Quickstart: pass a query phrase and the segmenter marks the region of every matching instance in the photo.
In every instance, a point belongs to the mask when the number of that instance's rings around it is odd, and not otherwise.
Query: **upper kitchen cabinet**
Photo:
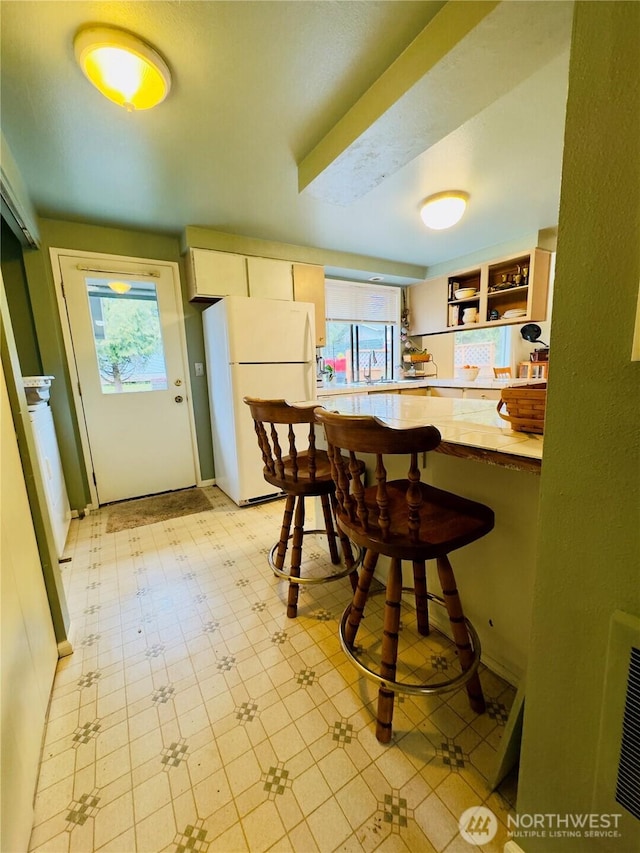
[[[440,276],[409,287],[409,310],[410,322],[409,335],[420,335],[440,332],[447,326],[447,301],[448,285],[446,276]]]
[[[186,255],[186,268],[189,299],[194,300],[217,298],[231,295],[238,296],[249,296],[245,256],[204,249],[190,248]]]
[[[293,263],[293,277],[294,299],[298,301],[314,303],[315,307],[316,346],[324,346],[326,342],[325,295],[325,286],[324,267],[315,265]]]
[[[247,296],[274,299],[293,300],[292,261],[244,255],[228,252],[196,248],[190,248],[186,255],[187,278],[189,298],[192,301],[216,299],[226,296]]]
[[[551,253],[537,248],[530,251],[506,257],[423,282],[410,288],[411,325],[409,334],[416,335],[430,334],[535,321],[544,321],[546,317]]]
[[[249,296],[254,297],[285,300],[293,301],[292,263],[288,261],[250,256],[246,258],[249,287]]]

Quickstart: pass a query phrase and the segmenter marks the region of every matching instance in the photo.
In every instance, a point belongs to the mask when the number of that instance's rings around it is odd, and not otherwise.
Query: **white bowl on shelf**
[[[460,368],[458,369],[460,379],[467,381],[475,381],[479,373],[479,367],[471,367],[469,368]]]
[[[503,318],[507,319],[512,318],[521,317],[526,315],[526,310],[518,309],[512,309],[504,312]]]
[[[454,291],[454,295],[455,299],[462,299],[469,298],[477,294],[477,290],[474,288],[461,288]]]

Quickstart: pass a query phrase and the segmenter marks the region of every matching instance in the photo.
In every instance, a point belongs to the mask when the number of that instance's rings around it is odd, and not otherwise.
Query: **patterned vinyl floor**
[[[469,710],[464,691],[422,697],[396,696],[393,743],[384,747],[375,740],[375,686],[361,678],[341,650],[336,627],[352,591],[348,579],[301,587],[298,619],[286,619],[286,585],[272,575],[265,558],[280,529],[282,501],[239,509],[214,486],[205,490],[212,510],[107,535],[108,507],[72,523],[62,570],[74,632],[74,654],[60,661],[53,691],[36,800],[30,851],[64,853],[157,851],[217,853],[276,851],[302,853],[338,851],[472,851],[457,829],[459,816],[469,807],[485,803],[498,817],[498,833],[482,851],[501,851],[507,838],[506,817],[516,798],[512,779],[492,793],[487,784],[515,690],[484,667],[480,668],[488,712],[479,717]],[[450,641],[435,632],[428,638],[412,638],[410,601],[402,622],[402,660],[423,678],[442,678],[456,667]],[[362,652],[374,659],[381,596],[374,597],[365,622],[373,643]],[[304,553],[309,560],[325,560],[322,550],[307,536]]]

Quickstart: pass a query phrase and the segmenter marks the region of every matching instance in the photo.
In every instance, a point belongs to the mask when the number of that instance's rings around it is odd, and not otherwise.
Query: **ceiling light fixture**
[[[421,218],[427,227],[434,230],[443,230],[456,224],[463,216],[470,195],[463,191],[445,191],[433,195],[425,199],[421,206]]]
[[[171,75],[166,63],[156,50],[135,36],[123,30],[109,27],[87,27],[78,32],[74,40],[74,48],[76,59],[86,77],[104,96],[130,111],[150,109],[165,99],[171,87]]]
[[[119,281],[111,281],[107,283],[109,288],[116,293],[120,294],[124,294],[128,292],[131,288],[131,284],[125,282]]]

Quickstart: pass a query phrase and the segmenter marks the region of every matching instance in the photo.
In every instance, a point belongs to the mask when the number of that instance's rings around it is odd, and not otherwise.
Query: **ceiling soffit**
[[[321,141],[300,163],[298,169],[299,189],[318,199],[340,205],[347,205],[361,197],[531,75],[565,49],[570,42],[573,2],[449,2],[410,45]]]

